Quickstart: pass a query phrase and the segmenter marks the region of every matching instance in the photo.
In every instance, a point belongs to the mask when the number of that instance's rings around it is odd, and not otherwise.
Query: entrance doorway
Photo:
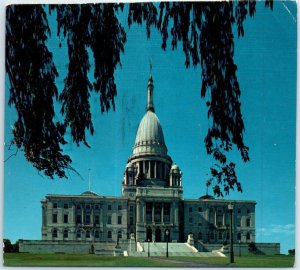
[[[152,242],[152,229],[151,228],[147,228],[146,235],[146,239],[147,243],[148,241]]]
[[[158,227],[155,231],[155,242],[161,242],[161,231]]]

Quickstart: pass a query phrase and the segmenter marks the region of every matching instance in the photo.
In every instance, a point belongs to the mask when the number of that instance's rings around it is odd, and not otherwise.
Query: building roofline
[[[235,200],[219,199],[202,199],[198,198],[200,199],[183,199],[183,201],[190,202],[199,202],[199,201],[203,202],[207,202],[222,203],[229,203],[227,204],[232,203],[246,203],[257,204],[257,202],[253,200]]]
[[[70,198],[83,199],[98,199],[113,200],[117,200],[115,199],[122,200],[128,200],[128,198],[114,196],[110,196],[92,195],[75,195],[57,194],[48,194],[44,197],[47,198],[65,198],[72,199]]]

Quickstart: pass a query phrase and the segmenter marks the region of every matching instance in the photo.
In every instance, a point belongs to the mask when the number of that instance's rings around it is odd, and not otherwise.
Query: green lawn
[[[252,255],[250,256],[235,257],[235,262],[232,264],[229,263],[229,258],[224,258],[220,257],[212,258],[209,257],[205,258],[194,257],[190,258],[184,257],[174,257],[173,259],[190,262],[201,263],[209,265],[214,265],[240,267],[294,267],[295,258],[294,256],[282,255]]]
[[[211,266],[249,267],[292,267],[294,264],[294,256],[280,255],[275,255],[271,256],[265,255],[249,256],[235,257],[235,264],[229,264],[229,258],[223,258],[217,257],[213,258],[209,257],[204,258],[202,257],[171,257],[167,259],[163,257],[157,258],[115,257],[107,257],[88,254],[40,254],[18,253],[6,253],[4,256],[4,265],[7,266],[68,266],[87,266],[120,267],[181,267],[196,266],[200,267]]]
[[[84,266],[92,266],[115,267],[129,267],[131,266],[144,267],[175,266],[177,263],[164,263],[159,261],[149,260],[144,258],[124,257],[113,257],[99,256],[91,254],[40,254],[18,253],[5,253],[4,256],[4,265],[7,266],[63,266],[67,267]]]

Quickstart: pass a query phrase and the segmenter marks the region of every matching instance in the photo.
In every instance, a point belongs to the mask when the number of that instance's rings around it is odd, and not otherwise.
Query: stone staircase
[[[198,252],[198,250],[194,247],[186,243],[168,243],[168,253],[169,257],[181,256],[192,257],[224,257],[226,256],[222,253],[218,251],[206,252]],[[130,252],[132,253],[128,256],[144,257],[148,257],[148,246],[149,244],[150,256],[153,257],[165,257],[166,255],[167,244],[165,243],[142,243],[138,242],[137,245],[137,251],[135,252]]]

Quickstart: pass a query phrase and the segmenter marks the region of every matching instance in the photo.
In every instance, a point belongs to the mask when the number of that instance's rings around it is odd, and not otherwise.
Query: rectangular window
[[[130,206],[130,212],[133,212],[134,208],[133,206]]]
[[[66,202],[64,205],[64,209],[68,209],[68,204]]]
[[[239,208],[237,212],[239,213],[237,214],[241,214],[241,209]]]
[[[122,216],[118,216],[118,223],[119,225],[122,224]]]
[[[90,216],[88,213],[85,217],[85,222],[86,224],[90,224],[91,218],[90,220]]]
[[[198,210],[198,212],[202,212],[202,207],[199,207]]]
[[[193,208],[191,207],[189,207],[189,211],[190,213],[193,212]]]
[[[108,205],[107,209],[110,211],[112,209],[111,206],[112,205]]]
[[[130,221],[129,224],[132,225],[133,225],[133,217],[130,217]]]
[[[154,220],[156,223],[160,223],[161,221],[161,217],[162,203],[155,203],[154,208]]]
[[[57,208],[58,207],[57,203],[53,203],[53,208]]]
[[[107,224],[112,224],[112,220],[111,216],[108,216],[107,219]]]
[[[222,226],[223,224],[223,216],[219,214],[217,216],[217,224],[218,226]]]
[[[118,205],[118,210],[122,210],[122,205]]]
[[[249,227],[250,227],[250,218],[247,218],[246,221],[246,226]]]
[[[100,222],[99,215],[95,215],[95,224],[99,224]]]
[[[76,223],[79,223],[80,225],[81,221],[81,215],[76,215]]]
[[[152,223],[152,203],[148,202],[146,202],[146,222],[147,224]]]
[[[52,218],[52,222],[55,223],[57,223],[57,214],[53,214]]]
[[[170,203],[164,203],[163,206],[163,213],[164,223],[168,224],[169,222],[170,224]]]
[[[189,217],[189,223],[193,223],[193,218],[191,217]]]
[[[64,223],[68,223],[68,214],[64,214]]]
[[[237,226],[240,227],[241,225],[241,217],[237,217]]]

